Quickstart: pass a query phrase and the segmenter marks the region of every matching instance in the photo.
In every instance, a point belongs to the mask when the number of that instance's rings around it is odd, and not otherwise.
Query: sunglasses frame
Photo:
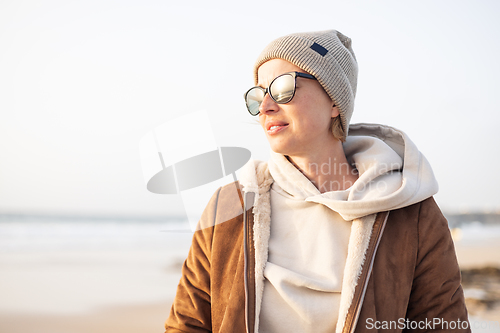
[[[293,98],[295,94],[296,88],[296,77],[300,77],[317,80],[314,76],[310,74],[301,72],[294,71],[290,72],[284,73],[274,78],[266,89],[259,86],[255,86],[249,89],[244,95],[245,103],[248,111],[252,116],[256,116],[260,114],[260,110],[255,114],[251,112],[247,101],[247,96],[253,89],[258,89],[264,92],[264,98],[266,94],[269,94],[273,101],[278,104],[285,104],[290,102]],[[285,102],[277,102],[270,92],[270,88],[275,81],[279,78],[286,75],[292,75],[294,79],[294,84],[293,93],[290,99]],[[259,104],[259,109],[262,102],[262,100]]]

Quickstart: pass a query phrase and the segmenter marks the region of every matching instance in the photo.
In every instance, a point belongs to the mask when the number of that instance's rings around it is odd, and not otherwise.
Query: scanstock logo
[[[207,112],[203,111],[197,111],[169,121],[156,127],[143,136],[140,142],[140,151],[143,174],[147,189],[152,193],[170,195],[180,195],[189,221],[190,230],[194,231],[200,228],[198,221],[208,200],[219,187],[228,184],[237,180],[236,173],[250,158],[251,154],[248,149],[240,147],[221,147],[217,145]],[[234,186],[235,195],[238,195],[236,186]]]

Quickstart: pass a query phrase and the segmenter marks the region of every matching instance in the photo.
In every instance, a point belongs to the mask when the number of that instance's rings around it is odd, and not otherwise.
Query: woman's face
[[[316,156],[328,142],[335,139],[330,130],[331,119],[339,114],[338,108],[333,106],[333,102],[317,81],[305,78],[296,77],[296,91],[292,100],[285,104],[276,104],[270,96],[266,94],[260,106],[259,121],[263,128],[272,150],[278,153],[292,157]],[[272,59],[261,65],[258,70],[258,85],[266,89],[273,79],[282,74],[295,71],[304,72],[302,69],[282,59]]]

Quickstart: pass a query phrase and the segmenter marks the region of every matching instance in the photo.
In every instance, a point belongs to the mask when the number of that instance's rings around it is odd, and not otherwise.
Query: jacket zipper
[[[246,208],[247,206],[247,192],[244,195],[243,215],[244,223],[244,247],[244,275],[245,307],[245,323],[246,333],[250,333],[249,312],[249,301],[248,278],[248,248],[247,250],[248,244],[248,220]]]
[[[352,322],[348,331],[350,333],[354,333],[359,318],[361,307],[363,303],[367,288],[368,282],[372,272],[374,260],[380,241],[384,231],[387,220],[388,220],[389,212],[385,212],[385,217],[379,229],[378,227],[378,233],[376,236],[376,241],[374,249],[371,255],[370,262],[368,267],[368,271],[365,278],[363,282],[361,295],[356,301],[354,318]]]

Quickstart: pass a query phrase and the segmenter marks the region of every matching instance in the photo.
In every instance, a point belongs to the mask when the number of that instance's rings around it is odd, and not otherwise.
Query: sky
[[[0,2],[0,213],[35,213],[125,216],[158,216],[182,214],[183,200],[180,195],[161,195],[148,192],[143,177],[139,149],[140,139],[157,126],[192,112],[207,111],[217,145],[245,147],[251,151],[253,158],[266,160],[269,155],[268,143],[255,120],[247,112],[241,95],[253,85],[252,66],[261,50],[274,39],[288,33],[335,29],[350,37],[359,65],[358,91],[352,123],[365,122],[386,124],[405,131],[430,162],[440,186],[436,199],[443,210],[451,212],[499,211],[500,175],[495,171],[500,162],[500,93],[500,45],[498,41],[500,5],[497,1],[284,1],[261,2],[208,1],[15,1]],[[197,134],[187,125],[185,135]]]

